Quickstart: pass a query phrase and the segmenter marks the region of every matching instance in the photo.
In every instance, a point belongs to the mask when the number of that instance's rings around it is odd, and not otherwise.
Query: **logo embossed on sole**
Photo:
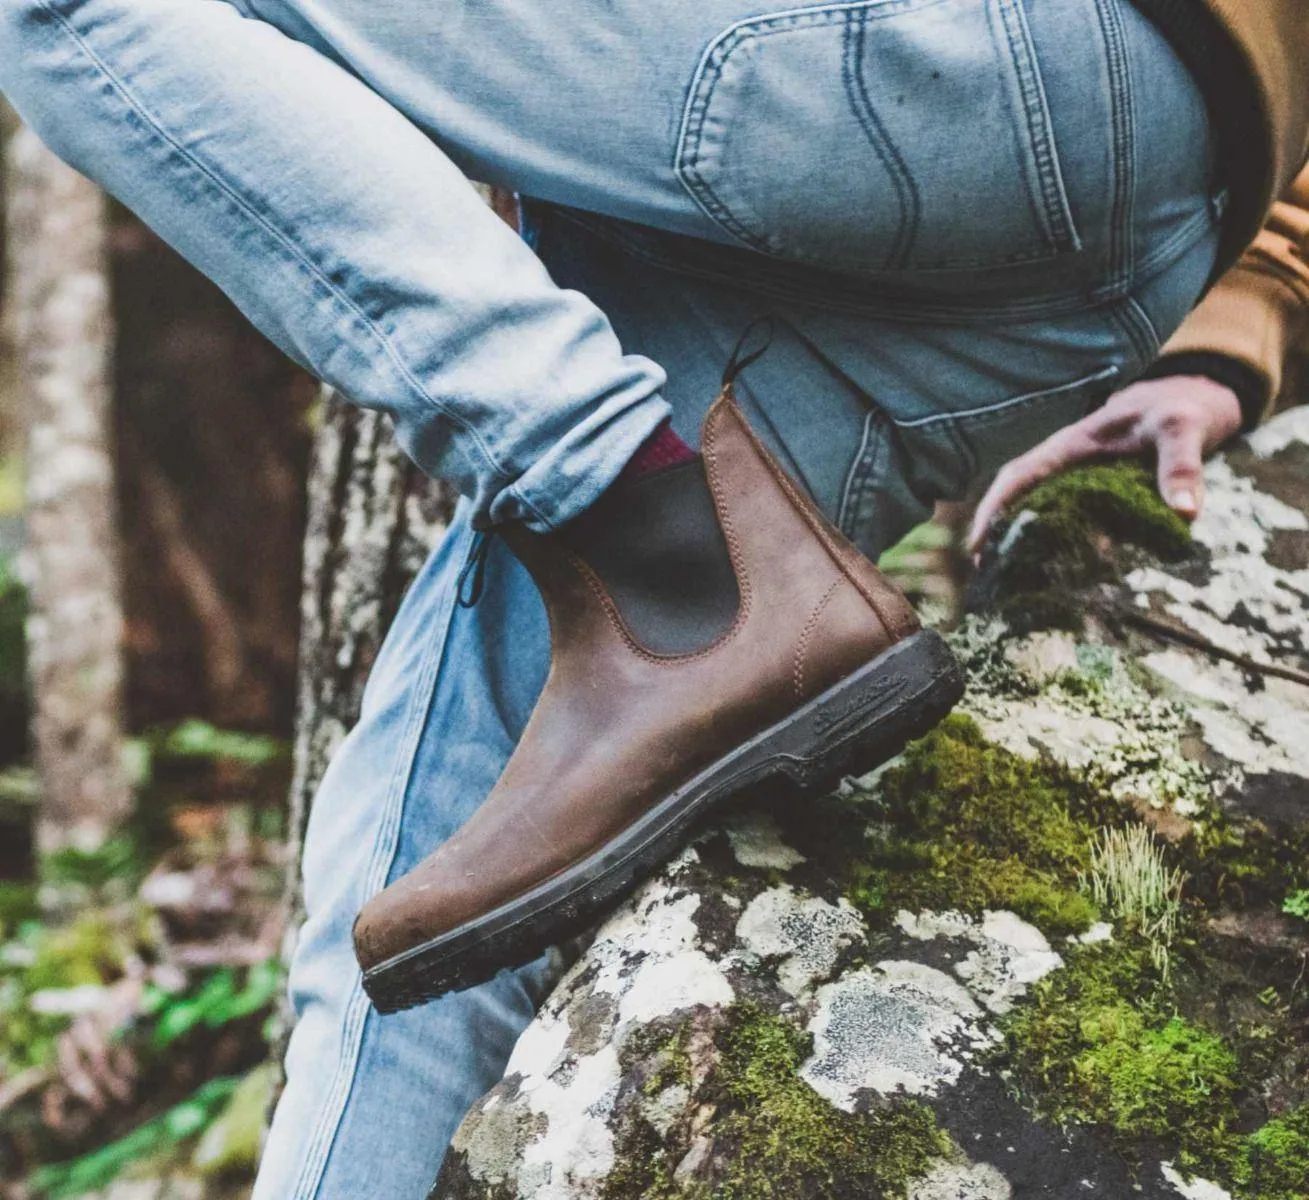
[[[855,718],[868,718],[888,700],[903,690],[908,681],[908,676],[900,674],[881,679],[875,684],[859,693],[823,710],[815,718],[814,724],[819,733],[826,734],[846,723],[851,723]]]

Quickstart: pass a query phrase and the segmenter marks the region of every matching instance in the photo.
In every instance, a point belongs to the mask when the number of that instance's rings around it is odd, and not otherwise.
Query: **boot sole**
[[[364,988],[380,1014],[399,1011],[489,980],[501,969],[529,962],[550,946],[578,935],[603,916],[679,850],[700,820],[746,790],[765,784],[796,798],[826,794],[846,776],[866,773],[896,755],[908,742],[928,732],[954,707],[964,691],[963,671],[941,635],[925,629],[905,639],[781,721],[747,741],[697,775],[602,848],[528,892],[481,917],[370,968],[364,974]]]

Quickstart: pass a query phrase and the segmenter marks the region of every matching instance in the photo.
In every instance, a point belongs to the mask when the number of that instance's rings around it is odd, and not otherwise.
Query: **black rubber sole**
[[[745,791],[765,783],[798,798],[826,794],[846,776],[869,772],[936,725],[954,707],[964,690],[963,671],[941,635],[925,629],[899,643],[780,722],[741,745],[692,779],[600,850],[522,896],[458,928],[366,970],[364,988],[379,1013],[399,1011],[488,980],[501,969],[529,962],[550,946],[582,933],[676,853],[702,819]]]

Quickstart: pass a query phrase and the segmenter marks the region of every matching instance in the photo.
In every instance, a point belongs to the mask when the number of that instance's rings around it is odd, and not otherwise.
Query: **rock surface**
[[[1291,411],[1209,466],[1207,509],[1188,548],[1125,467],[1046,487],[992,569],[998,615],[974,612],[951,637],[970,674],[961,713],[890,766],[803,813],[760,798],[702,836],[612,915],[521,1039],[503,1080],[466,1118],[432,1196],[453,1200],[590,1200],[901,1196],[916,1200],[1007,1200],[1011,1197],[1305,1200],[1309,1184],[1309,685],[1260,672],[1257,663],[1309,671],[1309,409]],[[1066,540],[1068,512],[1080,513],[1083,544],[1051,562],[1042,525]],[[1133,504],[1165,536],[1140,538],[1175,561],[1128,549]],[[1103,849],[1102,828],[1147,827],[1137,850]]]

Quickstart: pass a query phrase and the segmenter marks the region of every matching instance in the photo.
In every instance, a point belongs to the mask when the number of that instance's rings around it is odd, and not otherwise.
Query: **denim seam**
[[[1117,0],[1096,0],[1096,8],[1105,48],[1107,68],[1109,74],[1114,176],[1110,215],[1109,242],[1109,276],[1122,292],[1131,288],[1134,270],[1134,207],[1136,182],[1134,97],[1123,16]]]
[[[858,523],[862,502],[872,475],[882,438],[873,439],[875,432],[880,433],[885,414],[875,408],[866,415],[858,449],[850,464],[837,513],[837,527],[848,537],[852,537]]]
[[[1143,370],[1157,358],[1162,346],[1162,340],[1154,323],[1145,309],[1134,296],[1128,296],[1124,301],[1119,314],[1122,326],[1132,341]]]
[[[1046,233],[1056,251],[1079,252],[1084,246],[1073,224],[1067,195],[1052,134],[1052,120],[1044,87],[1039,71],[1034,42],[1022,6],[1014,0],[998,0],[998,8],[1023,102],[1029,142],[1036,165],[1038,187],[1042,201],[1042,205],[1031,204],[1039,225],[1044,225]]]
[[[1133,286],[1138,288],[1172,265],[1189,251],[1201,238],[1207,234],[1214,223],[1214,218],[1207,205],[1189,218],[1147,255],[1137,260],[1133,272]]]
[[[921,219],[921,196],[912,175],[877,114],[868,91],[863,66],[868,10],[864,9],[847,13],[843,35],[842,72],[844,85],[852,111],[870,145],[883,164],[895,189],[901,212],[896,238],[883,264],[883,269],[900,269],[907,262],[917,238]]]
[[[1096,372],[1066,384],[1009,398],[996,403],[958,412],[943,413],[907,420],[889,419],[896,428],[918,428],[967,420],[984,419],[1023,405],[1051,398],[1099,383],[1105,383],[1121,374],[1118,365],[1111,365]]]
[[[364,883],[365,894],[372,895],[384,886],[395,860],[406,798],[413,775],[419,741],[434,698],[436,683],[449,639],[455,596],[451,593],[445,597],[437,624],[441,636],[428,638],[416,685],[412,691],[408,718],[387,789],[382,818],[378,825]],[[356,979],[352,987],[341,1032],[341,1060],[304,1156],[304,1162],[292,1194],[294,1200],[312,1200],[318,1190],[355,1083],[370,1006],[360,978]]]
[[[744,278],[713,267],[700,267],[687,260],[651,249],[616,227],[614,222],[556,205],[556,214],[606,239],[640,261],[681,276],[747,288],[776,300],[819,306],[825,310],[865,317],[887,317],[906,324],[975,321],[980,328],[1006,320],[1056,317],[1092,311],[1121,298],[1121,289],[1115,281],[1084,291],[1067,292],[1028,301],[986,299],[970,305],[915,300],[879,292],[855,299],[838,293],[838,288],[852,284],[839,278],[817,284],[789,282],[778,277],[797,264],[771,260],[762,264],[770,270],[767,277]]]
[[[280,249],[287,258],[362,324],[363,330],[374,338],[401,378],[423,401],[463,430],[496,476],[506,480],[512,476],[496,459],[473,426],[465,418],[430,395],[409,368],[390,339],[367,313],[314,262],[291,236],[281,230],[214,167],[208,164],[169,133],[162,123],[110,68],[65,15],[54,8],[50,0],[38,0],[39,7],[60,25],[132,112],[182,161],[221,193]]]

